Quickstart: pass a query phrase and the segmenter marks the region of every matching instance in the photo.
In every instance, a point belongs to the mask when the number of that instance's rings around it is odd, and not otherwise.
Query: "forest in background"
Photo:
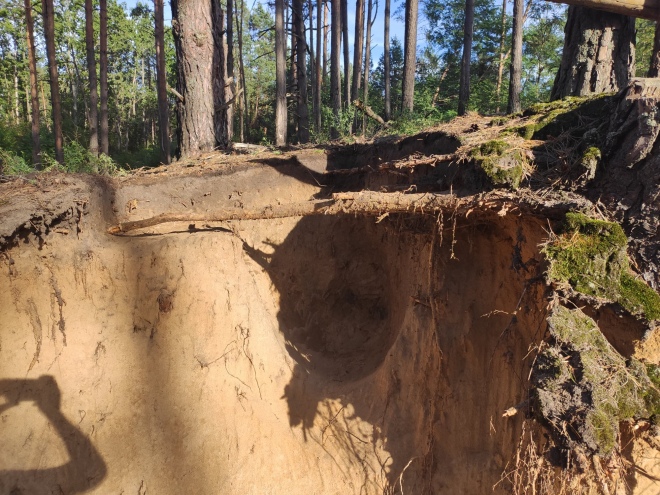
[[[107,155],[91,144],[99,125],[97,111],[98,92],[92,74],[100,78],[101,63],[90,64],[90,47],[86,39],[85,0],[58,0],[53,3],[55,59],[61,104],[64,164],[57,161],[43,9],[47,2],[21,5],[11,0],[0,0],[0,167],[7,173],[26,173],[34,169],[32,123],[34,103],[31,94],[27,10],[32,10],[41,168],[58,167],[73,171],[106,171],[158,165],[161,161],[154,12],[154,3],[138,3],[133,9],[115,0],[107,0]],[[333,113],[330,73],[330,3],[298,2],[303,16],[298,25],[293,5],[284,4],[283,21],[286,35],[287,123],[288,143],[308,140],[299,138],[299,75],[296,32],[304,32],[306,58],[304,99],[312,109],[312,123],[308,125],[310,142],[324,143],[333,137],[373,136],[378,133],[408,133],[455,117],[458,111],[466,8],[465,0],[422,0],[415,30],[423,41],[416,50],[412,109],[402,110],[405,40],[390,38],[388,69],[383,56],[370,60],[367,48],[377,29],[382,34],[385,27],[374,24],[375,10],[389,7],[389,0],[370,0],[361,4],[364,14],[362,29],[342,23],[343,31],[351,30],[362,43],[348,44],[342,36],[340,84],[346,95],[359,91],[359,100],[381,120],[366,116],[345,97],[339,113]],[[221,0],[220,5],[231,25],[232,42],[228,58],[234,74],[230,140],[268,145],[276,143],[276,109],[275,5],[256,3],[248,5],[242,0]],[[512,1],[474,0],[474,27],[470,60],[468,109],[483,114],[498,114],[506,112],[512,46]],[[548,100],[562,56],[566,7],[541,0],[524,1],[524,18],[520,98],[522,107]],[[164,26],[164,57],[166,68],[169,152],[174,155],[179,145],[177,134],[177,107],[182,101],[177,78],[177,57],[172,26]],[[653,48],[655,22],[636,20],[636,75],[646,75]],[[99,2],[91,3],[92,54],[98,57],[100,20]],[[391,15],[404,17],[407,3],[391,5]],[[386,74],[389,74],[390,111],[385,111]],[[318,123],[315,91],[321,85]],[[357,86],[353,72],[359,66]],[[318,69],[320,84],[314,83]]]

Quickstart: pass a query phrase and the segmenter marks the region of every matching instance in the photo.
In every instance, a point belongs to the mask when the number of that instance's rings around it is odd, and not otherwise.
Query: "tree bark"
[[[321,108],[322,78],[322,70],[321,63],[322,57],[321,32],[323,28],[322,23],[322,0],[317,0],[317,30],[316,49],[316,62],[315,69],[316,73],[315,82],[316,87],[314,95],[314,119],[316,132],[320,133],[322,125],[321,118]]]
[[[306,144],[309,140],[309,116],[307,100],[307,77],[306,62],[307,44],[305,34],[305,30],[303,12],[303,0],[293,0],[292,6],[294,23],[296,27],[295,32],[298,33],[297,40],[297,58],[296,62],[297,88],[297,110],[298,132],[298,141]]]
[[[89,149],[92,154],[97,155],[99,150],[98,129],[98,89],[95,54],[95,42],[93,24],[93,16],[94,12],[92,0],[85,0],[85,31],[86,53],[87,65],[89,80],[89,102],[88,120],[90,131],[90,138]]]
[[[167,83],[165,57],[164,36],[164,0],[154,0],[155,30],[156,66],[157,76],[158,112],[160,149],[161,162],[164,164],[170,164],[171,160],[170,151],[169,124],[169,117],[167,91]]]
[[[565,31],[565,41],[561,64],[555,79],[551,94],[553,100],[571,96],[579,96],[607,92],[615,92],[625,87],[634,75],[635,69],[635,23],[634,18],[581,7],[569,6]]]
[[[354,46],[353,69],[351,91],[351,101],[357,99],[359,95],[358,93],[361,83],[362,64],[364,31],[364,21],[365,5],[364,0],[356,0],[355,22],[354,41]]]
[[[510,67],[509,97],[507,111],[508,114],[516,113],[521,111],[521,106],[520,95],[521,91],[522,69],[523,15],[524,0],[514,0],[514,12],[512,39],[512,59]]]
[[[284,30],[284,0],[275,0],[275,40],[276,62],[276,100],[275,123],[275,142],[276,146],[285,146],[287,139],[287,112],[286,89],[286,36]]]
[[[342,42],[343,50],[344,74],[344,100],[347,109],[350,101],[350,57],[348,33],[348,5],[347,0],[340,0],[341,4],[341,23],[343,43]]]
[[[384,120],[388,122],[391,118],[391,89],[390,66],[390,0],[385,0],[384,25],[384,80],[385,90],[384,99],[385,97],[384,106]]]
[[[341,103],[340,80],[341,22],[341,13],[340,0],[331,0],[331,51],[330,72],[331,86],[330,90],[331,94],[331,105],[333,112],[333,121],[331,127],[331,138],[335,139],[339,137],[339,120]]]
[[[220,1],[213,1],[211,10],[212,20],[212,33],[214,46],[212,71],[213,87],[213,121],[216,147],[226,150],[231,147],[233,135],[233,125],[234,107],[233,103],[240,95],[235,93],[227,72],[228,54],[228,48],[225,36],[225,13],[221,8]]]
[[[173,19],[172,24],[177,55],[177,90],[183,97],[183,101],[178,100],[177,109],[178,115],[177,130],[180,158],[212,150],[217,146],[225,149],[231,141],[231,112],[225,103],[232,100],[227,75],[227,50],[223,34],[224,14],[221,10],[218,2],[201,2],[194,0],[171,0]]]
[[[418,15],[418,0],[406,0],[405,21],[404,70],[402,86],[402,112],[412,112],[414,104],[414,84],[416,64],[417,19]]]
[[[53,0],[42,0],[42,11],[44,27],[44,33],[46,44],[50,81],[53,127],[55,142],[55,158],[60,164],[64,165],[62,123],[61,102],[59,92],[59,84],[55,46],[54,19],[54,15]]]
[[[474,0],[466,0],[465,11],[464,38],[463,49],[463,53],[461,65],[459,89],[458,114],[460,116],[466,114],[470,95],[470,76],[471,54],[473,35],[474,13]]]
[[[24,0],[25,10],[27,33],[27,45],[29,69],[30,89],[31,115],[32,153],[32,161],[33,165],[37,170],[41,169],[40,133],[39,116],[38,87],[35,49],[34,38],[34,21],[33,21],[31,0]]]
[[[651,77],[656,78],[660,76],[660,22],[656,22],[654,37],[653,48],[648,72],[646,77]]]
[[[100,113],[99,136],[100,151],[108,156],[109,153],[109,134],[108,111],[108,48],[107,44],[108,36],[107,29],[108,25],[107,10],[107,0],[99,0],[100,14],[100,54],[99,58],[100,68]]]

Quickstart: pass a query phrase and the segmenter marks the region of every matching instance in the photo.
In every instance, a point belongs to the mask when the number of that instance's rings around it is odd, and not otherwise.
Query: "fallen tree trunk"
[[[660,19],[660,0],[546,0],[556,3],[566,4],[590,8],[603,11],[629,16],[655,20]]]
[[[497,191],[484,194],[460,198],[452,194],[416,193],[412,194],[396,193],[382,193],[374,191],[336,193],[329,199],[278,205],[269,205],[262,208],[224,208],[215,212],[182,214],[164,213],[153,217],[120,223],[109,228],[107,232],[113,235],[124,235],[135,231],[168,223],[185,222],[191,223],[202,222],[220,222],[242,220],[257,220],[324,215],[357,214],[384,218],[391,213],[438,214],[447,210],[452,216],[461,215],[468,217],[475,211],[491,211],[502,217],[511,212],[524,212],[534,215],[542,215],[546,218],[562,218],[567,211],[589,208],[590,204],[579,196],[575,196],[571,202],[566,195],[555,198],[537,196],[532,193],[526,194]]]

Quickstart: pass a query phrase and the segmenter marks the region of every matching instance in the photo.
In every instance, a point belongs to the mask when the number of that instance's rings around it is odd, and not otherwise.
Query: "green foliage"
[[[653,45],[656,23],[650,20],[638,18],[635,25],[636,29],[635,63],[636,77],[646,77],[649,69],[653,49]]]
[[[633,314],[642,315],[650,320],[660,318],[660,296],[640,280],[635,279],[630,269],[626,251],[627,238],[621,227],[615,223],[592,219],[580,213],[567,213],[563,232],[542,249],[550,263],[547,275],[553,282],[569,285],[578,292],[618,303]]]
[[[136,151],[125,151],[117,153],[112,157],[120,167],[130,169],[135,169],[143,167],[151,168],[160,165],[160,149],[156,146],[140,149]]]
[[[80,173],[114,175],[119,172],[119,168],[115,162],[108,156],[103,154],[97,156],[91,153],[85,148],[75,141],[73,141],[64,145],[64,165],[59,164],[50,153],[42,153],[42,159],[44,166],[44,171],[57,171],[71,173]]]
[[[11,151],[0,148],[0,175],[23,175],[34,171],[26,162],[23,158]]]

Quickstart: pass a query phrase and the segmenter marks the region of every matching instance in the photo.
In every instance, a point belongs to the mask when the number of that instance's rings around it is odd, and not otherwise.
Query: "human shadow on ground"
[[[64,465],[52,468],[17,470],[0,470],[0,493],[15,495],[34,495],[60,493],[69,495],[83,493],[101,483],[107,472],[106,464],[87,436],[72,424],[61,412],[61,393],[53,376],[45,375],[37,379],[0,379],[0,397],[4,399],[4,403],[0,404],[0,414],[22,402],[33,402],[46,417],[64,444],[69,456],[69,461]],[[2,428],[11,428],[11,422],[3,423]]]

